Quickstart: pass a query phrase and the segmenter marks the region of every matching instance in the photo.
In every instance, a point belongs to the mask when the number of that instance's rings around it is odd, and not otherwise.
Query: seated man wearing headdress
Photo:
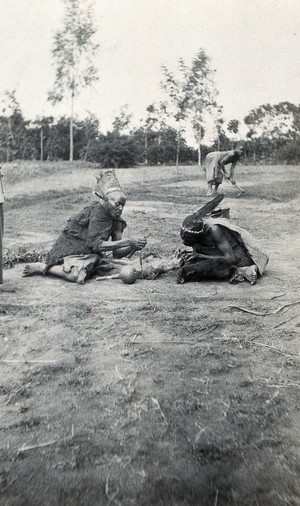
[[[237,148],[237,149],[229,151],[220,151],[208,153],[206,157],[205,164],[206,177],[208,186],[207,195],[210,196],[218,192],[218,189],[223,180],[223,176],[228,179],[234,184],[235,183],[234,176],[234,171],[237,164],[241,157],[244,153],[244,149],[241,147]],[[225,168],[227,164],[231,164],[228,174]]]
[[[72,282],[83,284],[87,278],[91,276],[97,267],[105,262],[106,252],[112,252],[114,259],[121,259],[145,247],[147,242],[145,238],[131,239],[123,239],[122,235],[127,223],[121,217],[126,200],[125,196],[122,191],[114,170],[109,170],[98,173],[96,187],[94,192],[98,199],[68,220],[66,225],[55,242],[51,250],[47,255],[45,263],[36,263],[25,266],[24,271],[24,276],[39,275],[51,275]]]
[[[256,239],[247,231],[231,223],[229,219],[223,217],[224,211],[215,209],[225,196],[219,195],[196,212],[186,217],[182,223],[180,235],[185,246],[190,246],[192,250],[179,251],[178,255],[183,260],[183,265],[178,272],[177,283],[215,279],[227,279],[234,284],[246,280],[253,285],[256,283],[258,276],[262,275],[269,260],[267,255],[261,249]]]

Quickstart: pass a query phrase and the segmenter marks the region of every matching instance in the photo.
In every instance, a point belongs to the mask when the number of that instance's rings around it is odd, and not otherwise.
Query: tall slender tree
[[[201,48],[193,60],[189,71],[188,78],[189,86],[187,87],[189,100],[188,101],[189,112],[191,117],[193,130],[198,147],[198,165],[201,165],[201,152],[202,134],[208,122],[212,125],[218,123],[221,115],[221,109],[216,102],[217,92],[215,84],[215,70],[211,68],[211,62],[209,57],[203,49]]]
[[[187,65],[181,57],[178,61],[178,66],[176,76],[164,66],[162,67],[163,73],[163,80],[161,84],[164,91],[168,94],[170,102],[174,111],[173,116],[178,126],[177,154],[176,165],[178,164],[180,141],[184,130],[184,126],[188,121],[191,125],[198,145],[198,164],[201,165],[201,147],[202,137],[206,124],[210,121],[212,125],[217,121],[221,113],[221,109],[216,102],[217,92],[214,81],[215,71],[211,67],[211,62],[209,57],[203,49],[200,49],[192,61],[191,65]]]
[[[26,128],[30,121],[25,121],[18,101],[16,97],[16,90],[10,91],[6,91],[0,103],[0,146],[1,158],[8,162],[9,161],[17,158],[22,159],[25,157],[27,142]]]
[[[151,103],[146,109],[146,114],[147,112],[146,118],[143,123],[144,137],[144,161],[145,165],[148,165],[148,161],[149,139],[149,135],[151,135],[153,127],[155,126],[158,120],[157,117],[155,104]]]
[[[74,120],[74,100],[85,87],[91,86],[94,82],[98,80],[97,71],[93,62],[99,46],[94,40],[96,32],[93,19],[93,9],[92,3],[88,0],[62,0],[65,6],[64,17],[62,27],[55,33],[52,54],[56,71],[54,84],[52,89],[48,94],[48,100],[54,104],[63,101],[66,97],[70,98],[71,105],[70,110],[70,161],[73,161],[74,146],[73,143],[74,134],[73,130]]]
[[[182,137],[184,130],[184,122],[186,119],[188,114],[189,98],[189,71],[183,59],[181,57],[178,61],[178,67],[176,76],[166,66],[162,66],[163,76],[161,83],[162,88],[166,93],[168,95],[170,104],[166,105],[166,110],[169,116],[173,117],[176,123],[177,135],[176,160],[176,168],[178,168],[180,152],[180,146]]]

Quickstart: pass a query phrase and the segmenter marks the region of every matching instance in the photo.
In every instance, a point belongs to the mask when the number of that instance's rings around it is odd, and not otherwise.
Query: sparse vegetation
[[[0,504],[88,506],[92,505],[187,506],[297,506],[300,498],[298,454],[299,359],[297,338],[299,323],[298,285],[299,281],[295,239],[300,200],[296,193],[299,167],[239,166],[236,177],[246,190],[245,196],[238,198],[232,185],[223,185],[232,220],[253,232],[270,255],[270,262],[266,273],[254,287],[217,282],[194,283],[178,286],[174,272],[154,280],[138,280],[132,287],[117,280],[98,283],[93,279],[82,287],[51,278],[22,278],[22,264],[4,271],[4,284],[0,286],[2,300],[0,314],[2,344],[0,354],[1,444]],[[92,198],[91,192],[96,164],[58,164],[4,166],[5,200],[5,246],[16,255],[45,251],[70,215]],[[147,248],[170,256],[180,243],[179,228],[183,217],[202,203],[206,188],[204,177],[197,167],[143,168],[116,171],[128,199],[123,216],[128,223],[127,234],[149,235]],[[244,312],[232,306],[241,306],[267,315],[261,316]],[[296,303],[276,312],[280,307],[292,302]]]

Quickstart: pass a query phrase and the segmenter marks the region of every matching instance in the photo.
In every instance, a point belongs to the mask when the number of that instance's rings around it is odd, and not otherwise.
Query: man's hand
[[[224,173],[224,176],[226,180],[232,182],[230,183],[235,184],[236,182],[233,177],[233,176],[226,173]]]
[[[136,240],[134,239],[133,239],[129,242],[131,242],[131,247],[138,251],[142,249],[146,246],[147,242],[147,239],[145,238],[140,238]]]

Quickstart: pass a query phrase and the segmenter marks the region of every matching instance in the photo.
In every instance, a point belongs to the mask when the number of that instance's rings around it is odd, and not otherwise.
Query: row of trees
[[[145,116],[137,127],[131,125],[132,116],[125,105],[113,121],[111,133],[101,133],[99,119],[92,114],[83,120],[74,117],[74,103],[84,88],[91,86],[99,79],[93,62],[98,50],[95,40],[96,30],[93,23],[93,12],[90,0],[63,0],[65,7],[63,25],[55,34],[52,52],[55,74],[54,84],[48,95],[48,100],[54,105],[64,100],[71,100],[70,117],[42,117],[31,120],[25,120],[14,92],[7,92],[2,102],[2,113],[0,117],[0,157],[3,162],[18,159],[38,159],[42,160],[69,159],[81,159],[100,162],[104,166],[126,166],[140,163],[149,164],[200,163],[209,149],[231,150],[242,139],[248,156],[254,162],[263,159],[291,162],[300,160],[299,137],[300,106],[285,102],[275,105],[265,104],[251,111],[246,117],[242,126],[235,118],[226,123],[222,117],[222,108],[217,101],[218,93],[215,84],[215,71],[205,50],[200,49],[189,65],[181,57],[174,72],[162,66],[161,87],[166,97],[162,102],[150,104],[146,109]],[[196,149],[188,146],[187,139],[193,140]]]
[[[165,104],[151,105],[147,108],[145,117],[137,128],[131,124],[132,116],[125,105],[121,110],[119,115],[113,120],[112,131],[105,133],[101,132],[99,119],[91,113],[83,120],[73,119],[73,159],[102,163],[102,167],[126,167],[139,164],[151,165],[186,164],[195,164],[199,162],[200,148],[202,162],[208,151],[233,149],[241,139],[240,129],[246,126],[247,132],[243,139],[248,161],[254,163],[262,161],[293,163],[300,161],[300,144],[299,139],[300,117],[300,107],[288,102],[283,102],[275,105],[266,104],[252,111],[244,118],[244,126],[236,119],[226,123],[219,118],[216,127],[216,133],[211,143],[199,144],[198,148],[190,147],[185,139],[183,125],[179,122],[173,127],[168,124],[169,119]],[[37,118],[33,120],[25,120],[14,93],[7,93],[2,102],[2,114],[0,118],[0,162],[6,162],[18,159],[41,160],[70,160],[70,118],[66,117],[55,118],[51,116]],[[205,137],[205,129],[202,124],[199,136]]]
[[[101,133],[98,119],[91,114],[83,120],[73,119],[73,159],[82,160],[101,163],[103,167],[126,167],[138,164],[174,164],[176,156],[177,136],[176,130],[166,125],[158,132],[142,127],[130,129],[130,115],[125,113],[124,107],[119,115],[114,119],[112,132]],[[38,118],[31,121],[24,118],[14,93],[6,95],[6,103],[10,104],[4,108],[3,113],[0,117],[0,161],[6,162],[18,159],[41,160],[69,160],[70,150],[70,118],[64,117],[56,119],[52,116]],[[181,144],[181,162],[186,163],[195,163],[195,150],[187,145],[183,138]]]

